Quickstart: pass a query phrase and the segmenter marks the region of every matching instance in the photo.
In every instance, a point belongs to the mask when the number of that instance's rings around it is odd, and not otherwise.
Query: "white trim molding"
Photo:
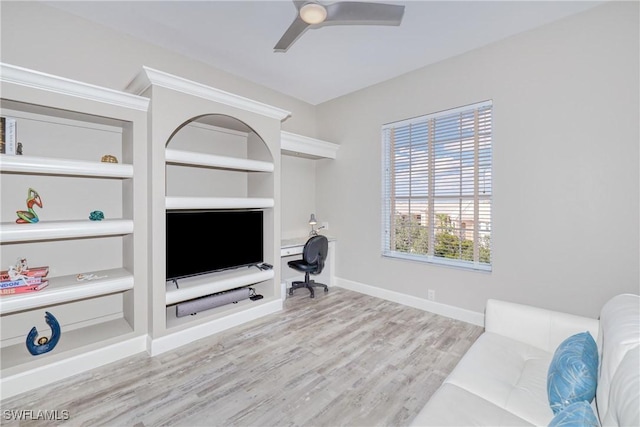
[[[65,78],[4,63],[0,63],[0,82],[5,83],[9,83],[75,97],[142,111],[148,111],[149,99],[144,97],[131,94]]]
[[[7,376],[1,379],[2,400],[67,378],[72,375],[77,375],[83,372],[100,367],[118,360],[141,353],[146,352],[146,334],[130,339],[57,361],[37,368]]]
[[[144,92],[152,85],[158,86],[177,91],[202,98],[269,117],[277,119],[281,121],[290,116],[291,112],[221,90],[199,83],[145,66],[143,66],[143,70],[130,82],[126,89],[129,92],[138,95]]]
[[[284,131],[281,131],[281,149],[284,154],[290,153],[294,155],[305,155],[312,158],[322,158],[335,159],[337,156],[337,151],[341,147],[337,144],[313,138]]]
[[[341,278],[335,277],[335,286],[394,302],[458,320],[479,326],[484,326],[484,314],[452,306],[405,294]]]

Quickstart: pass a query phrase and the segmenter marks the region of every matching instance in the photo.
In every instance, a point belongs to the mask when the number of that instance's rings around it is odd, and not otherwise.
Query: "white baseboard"
[[[76,375],[81,373],[122,359],[146,351],[146,334],[121,342],[94,350],[37,368],[2,378],[0,384],[2,400],[67,378],[72,375]]]
[[[484,314],[416,297],[397,292],[384,289],[337,277],[335,277],[334,284],[336,286],[401,304],[469,323],[480,326],[484,326]]]
[[[147,347],[148,351],[151,356],[155,356],[205,337],[212,335],[270,314],[283,310],[283,299],[275,299],[272,301],[266,302],[255,307],[204,323],[164,336],[148,340]]]

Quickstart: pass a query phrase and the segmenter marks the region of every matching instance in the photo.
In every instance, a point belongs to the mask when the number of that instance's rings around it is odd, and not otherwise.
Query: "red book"
[[[29,268],[28,270],[23,270],[20,274],[24,275],[28,277],[46,277],[49,271],[49,266],[44,266],[40,267]],[[0,281],[6,281],[11,280],[9,275],[8,270],[0,271]]]
[[[17,294],[28,293],[38,291],[48,286],[48,280],[43,280],[40,284],[34,285],[29,285],[10,288],[0,289],[0,295],[4,296],[9,295],[13,295]]]
[[[21,279],[2,281],[0,283],[0,289],[10,288],[23,286],[28,285],[36,285],[41,283],[43,279],[40,277],[26,277],[28,278]]]

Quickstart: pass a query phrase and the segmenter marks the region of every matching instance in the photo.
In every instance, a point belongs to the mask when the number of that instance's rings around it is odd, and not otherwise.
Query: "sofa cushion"
[[[466,390],[532,424],[539,425],[547,425],[554,415],[549,406],[546,385],[546,377],[552,354],[530,345],[496,334],[484,332],[462,358],[454,370],[444,382]]]
[[[557,413],[554,417],[548,427],[599,427],[600,424],[590,404],[585,401],[579,401],[571,404]]]
[[[640,346],[640,295],[622,294],[611,299],[603,306],[600,316],[600,328],[598,338],[598,345],[600,353],[600,368],[596,398],[599,417],[603,425],[640,425],[640,417],[638,407],[640,396],[639,366],[640,362],[637,350]]]
[[[595,396],[598,372],[598,351],[596,343],[588,331],[571,336],[563,341],[556,350],[548,370],[547,381],[547,387],[550,406],[555,414],[570,404],[581,401],[592,402]]]
[[[469,391],[449,383],[444,383],[431,397],[425,406],[412,422],[412,426],[497,426],[532,426],[533,424],[523,419]]]

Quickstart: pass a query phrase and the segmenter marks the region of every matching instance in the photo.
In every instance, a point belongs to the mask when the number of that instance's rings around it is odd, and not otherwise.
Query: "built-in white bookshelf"
[[[281,309],[279,253],[279,229],[280,125],[290,112],[154,69],[145,67],[127,88],[133,93],[151,97],[149,113],[151,126],[150,142],[151,174],[150,205],[154,207],[150,213],[152,239],[148,247],[152,262],[150,352],[156,354]],[[275,266],[272,270],[242,267],[178,280],[178,283],[166,280],[165,266],[166,258],[166,211],[171,210],[199,210],[228,210],[247,209],[263,211],[264,231],[264,261]],[[240,287],[250,287],[265,298],[255,301],[246,300],[203,311],[193,316],[175,317],[176,304]],[[207,245],[225,245],[221,242],[198,242],[190,250],[207,250]]]
[[[20,258],[26,258],[30,267],[49,266],[48,286],[39,291],[0,296],[0,325],[2,333],[0,352],[2,399],[10,396],[146,350],[147,315],[146,200],[147,173],[146,158],[148,99],[123,92],[71,80],[7,64],[0,64],[1,116],[16,118],[18,141],[23,144],[23,155],[0,155],[0,256],[5,270]],[[60,323],[62,334],[58,345],[49,352],[36,356],[29,354],[26,345],[27,334],[34,325],[41,336],[50,336],[49,326],[44,322],[45,312],[51,312]],[[16,224],[17,211],[27,209],[25,195],[33,194],[30,189],[36,190],[43,205],[33,207],[39,221],[32,223]],[[90,221],[90,211],[102,210],[106,218],[102,221]],[[103,163],[100,158],[107,154],[117,157],[119,163]],[[80,273],[90,277],[95,280],[77,280]]]

